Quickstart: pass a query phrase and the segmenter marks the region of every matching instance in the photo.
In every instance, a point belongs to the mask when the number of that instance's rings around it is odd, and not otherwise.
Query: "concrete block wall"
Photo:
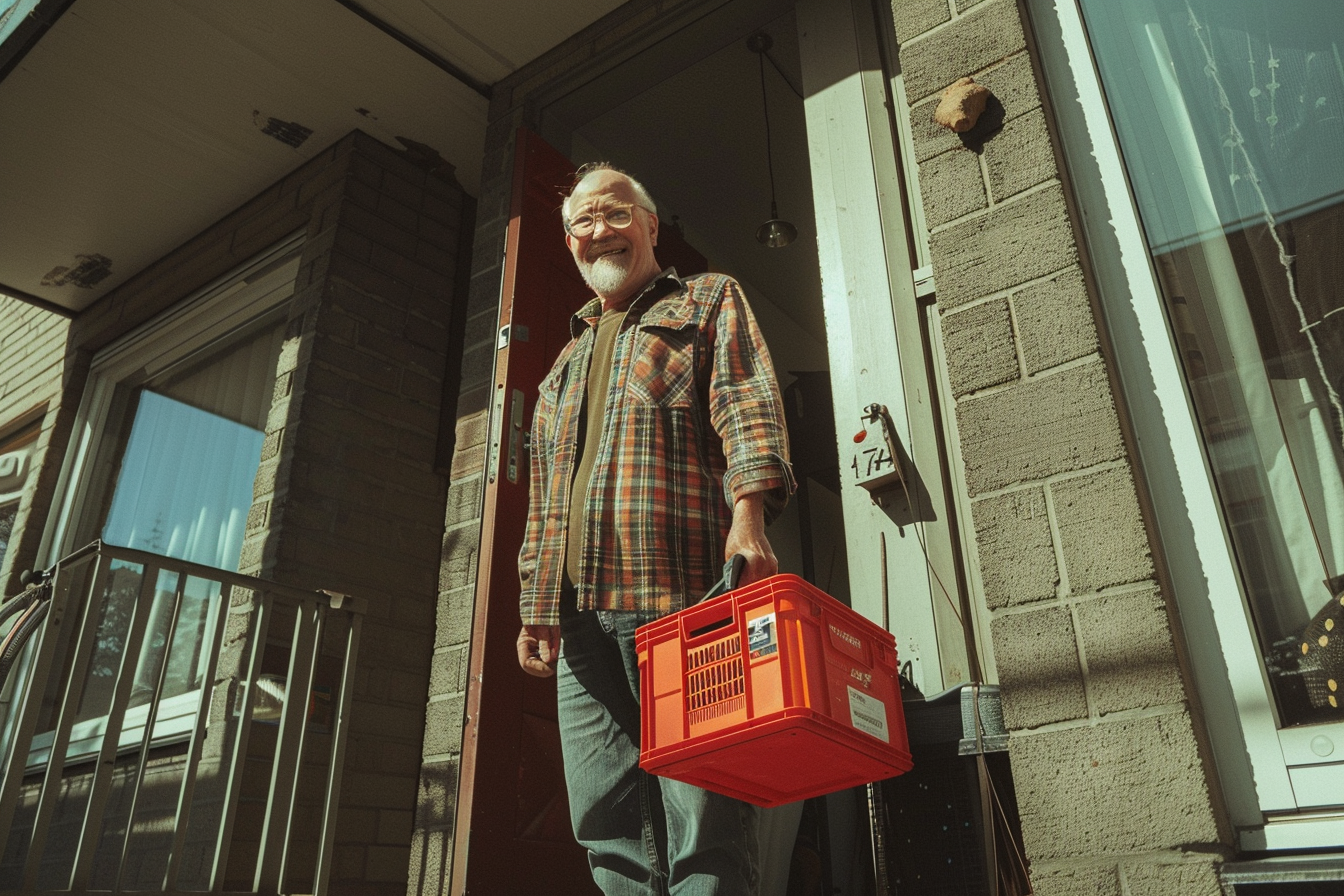
[[[508,116],[488,129],[467,291],[454,452],[449,476],[443,538],[438,560],[438,596],[422,761],[411,844],[407,892],[411,894],[447,893],[452,876],[456,808],[466,706],[484,488],[489,397],[493,380],[504,249],[511,196],[515,116]]]
[[[0,595],[9,595],[19,591],[19,573],[38,564],[37,550],[46,517],[45,509],[36,498],[54,477],[51,466],[45,463],[57,423],[69,320],[60,315],[0,294],[0,443],[36,425],[40,430],[30,459],[29,472],[4,560],[0,567]]]
[[[1027,46],[1024,17],[1014,0],[900,0],[892,5],[932,257],[948,375],[955,397],[956,423],[1004,707],[1023,833],[1035,891],[1042,896],[1131,896],[1159,892],[1219,894],[1215,867],[1227,844],[1173,638],[1167,599],[1159,586],[1104,346],[1098,334],[1065,190],[1056,165],[1048,118]],[[967,74],[994,93],[989,116],[1002,124],[959,136],[934,124],[932,114],[944,87]]]
[[[402,893],[405,889],[426,719],[447,483],[435,467],[444,375],[460,334],[452,332],[459,224],[466,196],[455,181],[425,171],[376,141],[357,132],[334,148],[332,164],[301,187],[299,201],[307,206],[308,230],[249,520],[242,565],[275,579],[351,593],[367,600],[356,678],[332,875],[333,891]]]

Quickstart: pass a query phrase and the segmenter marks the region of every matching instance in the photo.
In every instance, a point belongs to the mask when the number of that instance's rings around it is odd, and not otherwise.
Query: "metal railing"
[[[302,590],[145,552],[94,543],[64,558],[51,570],[49,614],[14,667],[0,704],[0,892],[324,893],[327,889],[363,604],[349,597]]]

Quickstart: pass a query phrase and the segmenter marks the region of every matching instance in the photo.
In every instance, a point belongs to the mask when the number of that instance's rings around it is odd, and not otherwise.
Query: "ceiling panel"
[[[397,149],[399,136],[430,146],[456,167],[458,180],[476,195],[489,101],[449,73],[453,66],[489,83],[499,79],[619,5],[615,0],[539,3],[528,0],[378,0],[361,5],[445,59],[441,67],[334,0],[76,0],[0,85],[0,289],[7,288],[78,311],[357,127]]]
[[[493,84],[620,6],[625,0],[566,0],[562,2],[538,2],[534,0],[359,0],[360,6],[429,49],[458,65],[471,76],[484,83]]]

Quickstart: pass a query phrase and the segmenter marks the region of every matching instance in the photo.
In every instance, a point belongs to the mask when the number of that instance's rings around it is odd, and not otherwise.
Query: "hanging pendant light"
[[[779,218],[776,200],[768,103],[764,72],[765,54],[771,47],[773,42],[770,36],[763,32],[758,32],[747,39],[747,48],[758,55],[766,134],[767,160],[771,189],[771,201],[770,218],[756,230],[756,240],[770,248],[781,248],[791,243],[797,237],[797,228],[790,222]]]

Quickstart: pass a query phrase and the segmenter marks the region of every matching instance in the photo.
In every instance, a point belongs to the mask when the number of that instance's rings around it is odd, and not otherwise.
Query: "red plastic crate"
[[[762,806],[774,806],[901,774],[912,768],[897,673],[894,636],[795,575],[781,574],[701,603],[641,627],[635,635],[641,674],[642,732],[640,767],[654,774],[690,783]]]

